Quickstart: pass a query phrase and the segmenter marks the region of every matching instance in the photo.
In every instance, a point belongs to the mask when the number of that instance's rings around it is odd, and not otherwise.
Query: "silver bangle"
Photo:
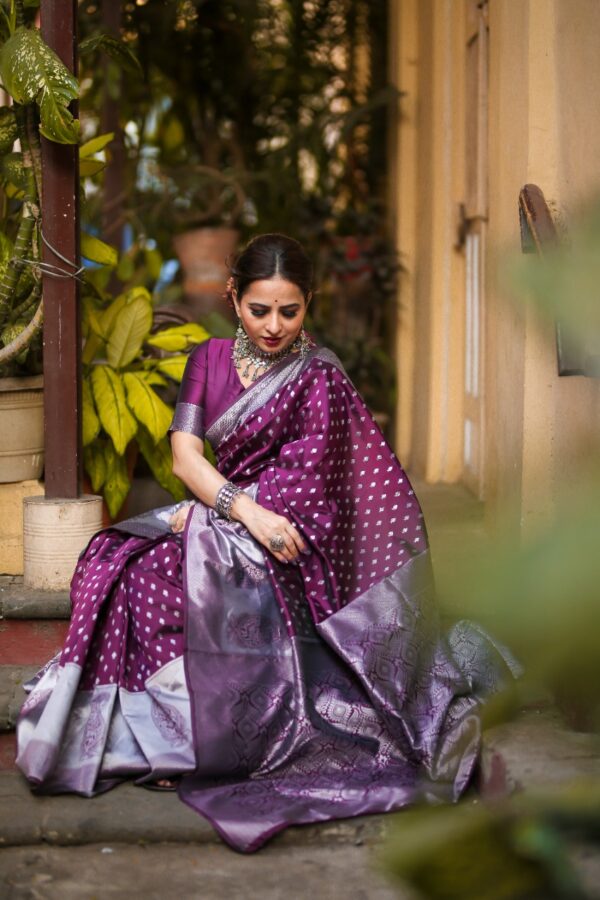
[[[214,508],[217,514],[228,521],[231,521],[231,508],[233,501],[238,494],[242,492],[242,489],[231,482],[226,482],[219,490],[216,497]]]

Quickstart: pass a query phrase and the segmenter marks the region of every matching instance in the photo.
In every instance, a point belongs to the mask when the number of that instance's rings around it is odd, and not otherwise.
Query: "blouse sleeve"
[[[201,344],[193,350],[188,359],[180,386],[174,416],[168,434],[177,431],[191,433],[202,439],[204,438],[204,410],[207,369],[208,341]]]

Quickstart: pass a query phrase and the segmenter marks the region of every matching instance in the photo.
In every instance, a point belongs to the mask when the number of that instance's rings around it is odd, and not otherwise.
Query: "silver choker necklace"
[[[235,369],[243,368],[242,377],[247,378],[250,373],[250,369],[254,368],[251,380],[256,381],[259,376],[260,371],[265,372],[278,362],[292,353],[298,352],[301,358],[305,357],[312,345],[303,327],[293,342],[284,349],[270,353],[262,350],[250,339],[244,329],[240,319],[237,330],[231,356]]]

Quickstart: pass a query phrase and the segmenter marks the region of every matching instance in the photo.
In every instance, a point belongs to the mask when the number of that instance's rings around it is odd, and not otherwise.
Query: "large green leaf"
[[[172,352],[176,352],[186,350],[192,345],[201,343],[207,340],[210,336],[206,330],[201,326],[195,323],[188,323],[188,324],[177,326],[163,330],[149,337],[146,342],[152,346]]]
[[[142,426],[139,430],[137,439],[141,452],[148,464],[156,481],[178,501],[185,499],[186,495],[185,487],[181,481],[172,474],[172,455],[169,441],[166,437],[155,444],[146,430]]]
[[[104,323],[102,310],[100,310],[92,297],[87,296],[82,299],[82,324],[88,333],[91,332],[95,334],[103,340],[106,340],[107,334]]]
[[[105,456],[107,472],[103,487],[103,494],[106,501],[110,516],[114,519],[122,507],[131,486],[127,471],[126,459],[116,453],[111,445],[107,445],[105,449]]]
[[[92,53],[99,49],[118,62],[122,68],[136,75],[140,75],[142,70],[139,62],[127,44],[108,34],[97,34],[84,39],[79,46],[79,51],[80,55],[84,55]]]
[[[160,386],[165,387],[169,382],[160,374],[152,369],[145,369],[142,374],[144,379],[147,384]],[[148,360],[143,362],[147,364]]]
[[[47,139],[64,144],[74,144],[79,142],[80,128],[79,120],[76,120],[66,106],[60,100],[56,93],[46,90],[40,96],[39,104],[40,112],[40,131]]]
[[[118,260],[118,255],[116,249],[86,232],[82,232],[81,237],[81,252],[82,256],[92,261],[105,266],[116,267]]]
[[[151,297],[147,289],[142,286],[137,286],[117,296],[102,313],[101,321],[104,334],[108,337],[112,329],[117,318],[120,314],[122,309],[139,297],[143,299],[151,306]]]
[[[97,356],[99,356],[106,343],[95,332],[90,332],[86,338],[85,344],[82,355],[82,362],[85,366],[91,364]]]
[[[84,159],[80,160],[79,169],[79,173],[82,178],[87,177],[91,177],[97,174],[105,168],[106,164],[103,160],[91,159]]]
[[[136,417],[147,429],[155,443],[162,439],[166,434],[173,418],[173,410],[161,400],[146,379],[146,372],[136,372],[134,373],[125,373],[123,377],[127,393],[128,405]]]
[[[138,355],[145,338],[148,334],[152,325],[152,309],[150,304],[143,296],[138,296],[125,305],[115,320],[108,336],[107,349],[107,357],[109,364],[118,369],[128,364]]]
[[[113,140],[115,135],[114,132],[108,132],[91,139],[80,146],[79,151],[80,160],[86,159],[101,151]]]
[[[136,434],[138,429],[138,425],[127,404],[122,378],[108,366],[98,365],[93,368],[90,378],[95,406],[102,425],[111,438],[118,454],[124,454],[127,445]]]
[[[96,444],[85,447],[83,451],[83,457],[84,467],[90,479],[93,492],[98,492],[104,484],[108,473],[107,470],[105,447],[105,443],[96,443]]]
[[[82,437],[82,443],[85,448],[88,445],[96,438],[99,433],[101,425],[95,409],[90,382],[86,378],[82,382],[82,418],[83,422]]]
[[[79,143],[79,122],[75,120],[67,108],[70,102],[78,97],[78,81],[54,52],[46,45],[37,29],[19,27],[0,50],[0,77],[5,88],[15,101],[21,104],[37,102],[40,109],[40,130],[48,139],[63,143]]]
[[[188,358],[187,354],[179,354],[173,356],[162,358],[156,364],[156,369],[175,381],[180,382],[182,378]]]

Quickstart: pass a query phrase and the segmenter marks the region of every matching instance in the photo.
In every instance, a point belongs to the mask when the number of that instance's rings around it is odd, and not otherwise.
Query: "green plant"
[[[4,89],[13,101],[13,105],[0,107],[0,177],[4,191],[2,215],[3,222],[0,252],[0,367],[3,374],[12,375],[39,371],[41,367],[41,330],[43,318],[43,306],[40,261],[41,254],[40,207],[41,166],[40,133],[50,140],[62,143],[77,144],[79,140],[79,124],[67,107],[78,95],[78,82],[43,40],[31,21],[31,7],[37,5],[18,0],[0,5],[0,78]],[[21,143],[19,152],[13,149],[17,139]]]
[[[111,517],[117,516],[130,489],[130,479],[127,467],[128,454],[137,448],[148,464],[155,479],[178,500],[185,497],[185,487],[172,475],[170,446],[166,434],[174,412],[159,394],[170,382],[180,383],[186,363],[188,349],[210,337],[202,327],[193,323],[173,327],[151,334],[153,319],[153,303],[148,291],[144,286],[133,287],[114,298],[92,290],[89,281],[83,307],[83,331],[85,342],[83,353],[83,430],[84,464],[94,491],[102,491]],[[167,355],[152,356],[150,348],[165,351]]]
[[[42,211],[40,134],[50,140],[65,144],[80,144],[80,122],[70,113],[69,104],[79,96],[79,82],[42,39],[33,21],[39,0],[1,0],[0,5],[0,77],[3,89],[12,100],[12,105],[0,106],[0,181],[3,192],[0,214],[0,372],[4,375],[40,373],[42,367],[41,334],[43,319],[41,232]],[[103,134],[79,147],[81,176],[94,175],[103,169],[104,162],[94,157],[113,139],[113,134]],[[104,262],[112,256],[112,251],[94,237],[84,233],[82,237],[82,253],[93,261]],[[106,50],[133,65],[131,53],[114,39],[99,36]],[[21,147],[17,152],[14,148],[17,139]]]

